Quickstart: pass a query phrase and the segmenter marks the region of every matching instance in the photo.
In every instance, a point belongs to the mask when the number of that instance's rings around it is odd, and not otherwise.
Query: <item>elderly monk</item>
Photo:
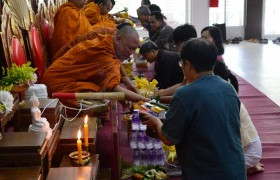
[[[92,30],[91,24],[89,22],[87,18],[83,12],[82,9],[86,3],[87,0],[68,0],[70,1],[66,3],[61,6],[60,7],[57,12],[54,18],[54,29],[51,40],[51,53],[52,57],[66,44],[67,44],[76,38],[77,36],[86,34],[87,33]]]
[[[114,1],[110,0],[94,0],[94,1],[87,4],[83,9],[84,14],[85,14],[89,21],[92,26],[93,29],[95,29],[99,27],[107,27],[111,28],[116,29],[116,25],[114,20],[112,19],[108,13],[113,7],[114,3]]]
[[[68,47],[64,54],[63,54],[48,68],[43,77],[42,82],[47,85],[49,94],[56,92],[86,92],[93,91],[91,92],[108,91],[117,91],[124,92],[127,100],[144,101],[148,101],[148,99],[122,87],[119,85],[121,78],[120,67],[121,61],[129,58],[129,57],[139,45],[139,38],[137,33],[133,27],[129,26],[125,26],[116,33],[100,33],[92,35],[93,31],[83,36],[87,38],[78,37],[81,39],[76,44],[72,44],[71,48]],[[77,105],[77,102],[72,101],[70,105]]]

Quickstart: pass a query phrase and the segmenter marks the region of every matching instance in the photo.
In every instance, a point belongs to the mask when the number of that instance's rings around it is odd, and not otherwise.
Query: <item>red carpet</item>
[[[266,96],[240,77],[238,77],[240,91],[239,94],[240,99],[245,105],[250,115],[253,122],[257,129],[262,142],[263,150],[263,156],[261,161],[265,166],[265,171],[257,174],[248,176],[248,180],[280,180],[280,107],[271,100]]]
[[[239,95],[240,99],[245,105],[257,129],[261,139],[263,147],[263,156],[261,161],[265,166],[265,171],[257,174],[248,176],[248,180],[280,180],[280,107],[271,100],[266,96],[240,77],[238,77],[239,83]],[[101,168],[104,167],[109,168],[112,164],[113,148],[113,144],[110,123],[108,123],[104,128],[98,131],[97,152],[100,154]],[[126,161],[131,161],[132,157],[123,123],[121,123],[120,132],[120,150],[122,158]],[[169,178],[174,180],[181,178]],[[150,72],[145,72],[147,73],[148,77]]]

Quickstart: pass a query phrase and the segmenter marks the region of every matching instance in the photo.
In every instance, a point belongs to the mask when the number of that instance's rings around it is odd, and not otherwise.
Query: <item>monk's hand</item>
[[[138,93],[138,90],[136,86],[131,82],[127,84],[127,88],[132,91],[136,93]]]

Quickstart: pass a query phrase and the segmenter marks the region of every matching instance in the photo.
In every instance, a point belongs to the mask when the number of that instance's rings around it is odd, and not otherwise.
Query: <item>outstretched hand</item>
[[[140,111],[140,119],[142,123],[142,124],[146,124],[148,129],[152,129],[156,130],[156,128],[159,122],[160,124],[161,122],[162,121],[158,118],[146,112]]]

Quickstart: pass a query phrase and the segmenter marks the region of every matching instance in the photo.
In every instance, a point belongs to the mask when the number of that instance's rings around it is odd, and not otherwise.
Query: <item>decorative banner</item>
[[[209,8],[210,7],[218,7],[219,1],[220,0],[210,0]]]

